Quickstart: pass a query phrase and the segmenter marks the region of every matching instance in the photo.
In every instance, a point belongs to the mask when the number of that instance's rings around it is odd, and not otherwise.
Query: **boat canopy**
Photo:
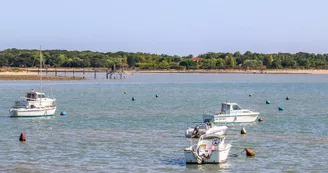
[[[46,97],[44,93],[38,92],[35,91],[35,90],[31,90],[33,91],[26,92],[26,96],[24,96],[28,99],[31,99],[44,98]]]
[[[237,110],[242,110],[242,109],[237,103],[233,103],[225,102],[223,103],[222,104],[221,109],[221,113],[225,114],[229,114],[231,110],[232,111]]]

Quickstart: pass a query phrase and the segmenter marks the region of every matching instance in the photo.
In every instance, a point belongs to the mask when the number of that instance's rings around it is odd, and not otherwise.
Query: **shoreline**
[[[259,74],[328,74],[328,69],[276,69],[258,70],[236,69],[213,69],[207,70],[203,69],[189,70],[179,70],[169,69],[171,70],[159,69],[150,70],[144,69],[126,69],[128,70],[123,70],[124,73],[128,75],[135,73],[243,73],[252,74],[250,73]],[[49,72],[53,73],[56,72],[75,72],[80,73],[101,72],[105,72],[110,71],[109,69],[105,68],[45,68],[41,70],[44,72],[42,73]],[[31,75],[38,75],[39,68],[0,68],[0,75],[6,74],[11,75],[21,74],[24,75],[30,74]],[[122,72],[122,70],[116,70],[116,72]]]
[[[0,72],[0,80],[40,80],[40,75],[36,72],[28,72],[24,71],[16,72],[10,72],[6,71],[8,72]],[[44,80],[85,80],[83,77],[63,76],[47,75],[43,75],[42,78]]]
[[[272,70],[234,70],[230,69],[232,70],[182,70],[184,71],[176,70],[136,70],[135,73],[213,73],[232,74],[328,74],[328,70],[316,70],[312,69],[306,70],[290,69]]]
[[[269,70],[242,70],[238,69],[216,70],[143,70],[137,69],[139,70],[127,70],[123,72],[127,75],[131,75],[135,73],[193,73],[224,74],[328,74],[328,70],[310,69],[303,70],[297,69],[291,69]],[[37,68],[26,69],[26,68],[17,69],[13,70],[9,68],[6,69],[0,68],[0,80],[40,80],[40,76],[37,71]],[[107,69],[95,69],[87,68],[89,69],[73,68],[62,68],[58,69],[52,68],[48,68],[47,71],[52,73],[57,72],[63,72],[67,71],[68,72],[85,73],[102,72],[106,72]],[[78,76],[72,77],[74,76],[57,76],[52,74],[43,75],[43,80],[85,80],[85,78]]]

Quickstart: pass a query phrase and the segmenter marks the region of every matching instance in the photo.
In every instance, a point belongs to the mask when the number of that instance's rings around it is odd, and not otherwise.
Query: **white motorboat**
[[[9,111],[11,117],[31,117],[48,116],[53,116],[56,110],[56,99],[45,96],[45,94],[40,92],[36,92],[35,90],[32,90],[27,92],[26,93],[25,97],[21,97],[21,99],[17,101],[15,101],[15,103],[11,108]]]
[[[190,127],[186,129],[185,136],[188,138],[198,138],[202,135],[207,134],[209,134],[226,135],[227,133],[227,126],[218,126],[210,125],[206,123],[202,123],[197,125],[193,128]]]
[[[11,117],[33,117],[48,116],[53,116],[56,110],[56,99],[54,98],[47,97],[42,91],[42,54],[40,49],[40,88],[41,92],[38,92],[33,89],[30,91],[26,92],[25,96],[20,98],[20,100],[15,101],[15,104],[10,108],[9,113]]]
[[[226,162],[229,152],[231,148],[231,144],[230,143],[226,144],[225,141],[225,136],[223,135],[210,134],[208,135],[205,134],[200,137],[197,144],[191,146],[184,149],[184,152],[186,163],[196,163],[200,164],[205,163],[211,163],[218,164]]]
[[[223,102],[221,108],[221,112],[217,113],[205,113],[203,116],[203,120],[205,123],[211,121],[216,124],[220,124],[237,123],[247,123],[256,121],[256,120],[260,113],[251,110],[245,109],[243,109],[236,103]]]

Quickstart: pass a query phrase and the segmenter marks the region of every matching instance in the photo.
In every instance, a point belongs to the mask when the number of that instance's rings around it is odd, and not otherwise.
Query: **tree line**
[[[109,52],[105,53],[101,52],[85,51],[51,50],[44,50],[42,53],[43,60],[46,67],[54,67],[97,68],[110,68],[114,66],[117,68],[134,69],[148,69],[152,70],[157,69],[174,69],[178,70],[199,69],[287,69],[328,69],[328,54],[317,54],[301,52],[293,54],[289,53],[276,53],[272,54],[254,53],[248,51],[243,54],[239,52],[232,53],[214,52],[210,52],[198,55],[196,59],[193,55],[184,56],[160,54],[154,54],[138,52],[137,53],[125,52]],[[40,54],[39,50],[13,49],[7,49],[0,52],[0,67],[39,67],[40,58]]]

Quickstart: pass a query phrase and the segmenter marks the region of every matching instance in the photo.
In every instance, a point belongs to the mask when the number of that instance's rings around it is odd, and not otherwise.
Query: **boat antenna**
[[[54,98],[52,87],[50,86],[52,98]]]
[[[42,58],[41,45],[40,46],[40,93],[42,93]],[[40,104],[41,106],[42,97],[41,95],[40,98]]]

